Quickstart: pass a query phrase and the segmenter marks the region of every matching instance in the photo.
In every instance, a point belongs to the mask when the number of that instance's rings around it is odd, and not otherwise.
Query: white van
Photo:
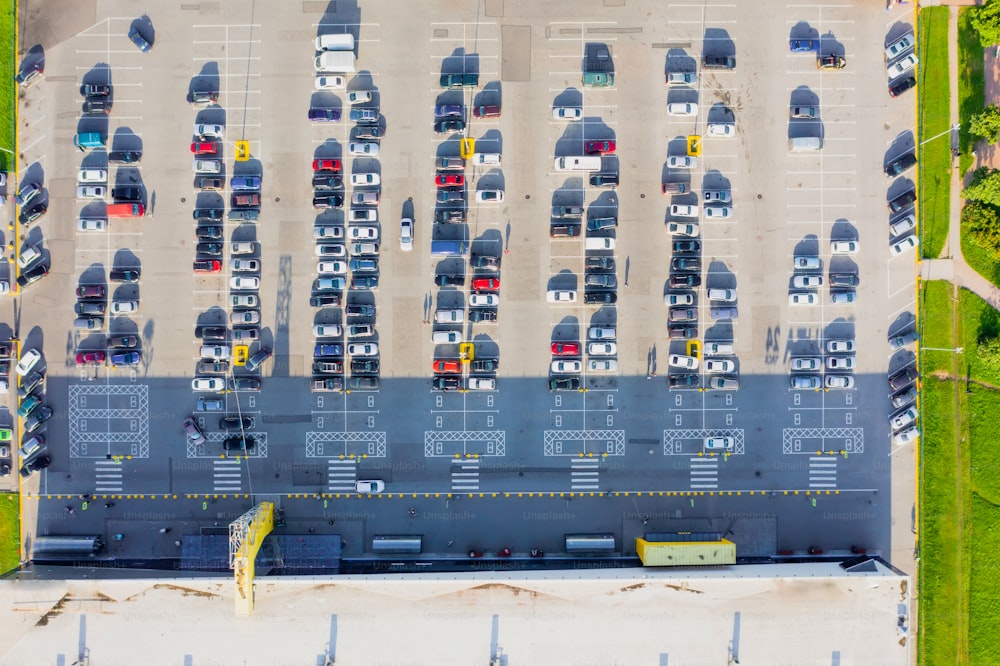
[[[435,322],[440,323],[464,323],[464,310],[460,309],[444,309],[435,311]]]
[[[325,51],[315,58],[314,67],[317,72],[338,73],[351,73],[355,72],[355,57],[353,51]]]
[[[600,156],[595,156],[587,155],[585,156],[575,156],[557,157],[554,161],[554,169],[557,171],[600,171],[602,166],[602,161]]]
[[[456,331],[434,331],[432,335],[432,342],[435,344],[452,344],[461,342],[461,334]]]
[[[816,136],[810,137],[796,137],[789,140],[789,147],[790,151],[794,152],[813,151],[822,149],[823,145],[823,138]]]
[[[499,167],[501,164],[501,153],[475,153],[473,157],[473,164],[479,166],[495,166]]]
[[[317,51],[353,51],[355,47],[355,42],[353,34],[324,34],[317,37],[315,41],[315,46]]]
[[[596,250],[615,250],[616,241],[615,238],[607,237],[586,237],[585,248],[587,251]]]
[[[735,353],[733,343],[729,342],[706,341],[703,346],[705,356],[724,355],[731,355]]]

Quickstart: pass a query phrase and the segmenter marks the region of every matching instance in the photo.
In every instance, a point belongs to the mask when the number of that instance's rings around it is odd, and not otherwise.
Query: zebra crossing
[[[576,491],[595,491],[599,490],[599,470],[600,460],[593,458],[571,458],[571,490]]]
[[[837,458],[832,456],[810,456],[809,461],[809,487],[818,489],[823,488],[835,488],[837,477]]]
[[[242,489],[242,460],[225,458],[221,459],[213,460],[213,482],[214,492],[219,493],[239,493]]]
[[[355,482],[357,479],[357,462],[353,459],[328,459],[328,489],[330,493],[354,492],[356,487]]]
[[[118,494],[123,492],[123,485],[122,481],[123,477],[123,462],[112,460],[95,460],[95,492],[98,494]]]
[[[712,490],[718,488],[718,470],[720,458],[715,456],[709,457],[703,457],[695,456],[690,459],[690,482],[692,490]]]
[[[452,490],[458,492],[467,492],[479,490],[480,459],[476,458],[467,458],[465,459],[456,459],[452,460],[451,471],[451,478]]]

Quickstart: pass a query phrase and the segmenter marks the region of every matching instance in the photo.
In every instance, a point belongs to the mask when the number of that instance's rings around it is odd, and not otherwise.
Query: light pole
[[[921,351],[939,351],[952,352],[958,354],[962,354],[964,351],[964,347],[946,348],[939,348],[921,347]]]

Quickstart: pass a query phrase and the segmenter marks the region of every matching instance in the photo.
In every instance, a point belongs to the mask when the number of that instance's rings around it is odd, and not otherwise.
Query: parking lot
[[[38,495],[185,496],[192,506],[176,512],[194,530],[203,496],[222,496],[236,514],[252,506],[234,495],[279,498],[312,493],[347,503],[357,480],[383,480],[386,494],[429,511],[452,496],[482,497],[494,521],[511,521],[533,505],[532,494],[603,504],[556,525],[532,524],[519,549],[575,531],[613,533],[623,554],[635,554],[631,539],[646,530],[692,529],[689,520],[707,518],[721,534],[728,516],[764,517],[766,538],[742,545],[743,553],[889,547],[889,503],[873,499],[891,488],[888,374],[913,362],[912,346],[893,351],[887,341],[914,321],[914,253],[889,256],[886,200],[908,189],[906,175],[886,181],[882,163],[913,144],[913,97],[886,94],[885,42],[907,31],[907,15],[889,16],[881,7],[821,6],[655,3],[578,12],[509,1],[441,15],[401,3],[305,3],[288,11],[257,5],[254,16],[227,5],[196,14],[186,9],[150,8],[153,48],[142,54],[126,37],[134,18],[107,18],[45,48],[45,73],[21,98],[21,182],[43,183],[49,213],[21,231],[22,247],[42,246],[50,275],[21,289],[18,326],[23,349],[42,350],[46,401],[56,413],[45,429],[51,464],[25,487]],[[369,503],[363,519],[341,521],[348,552],[368,552],[359,535],[424,529],[444,543],[455,526],[419,527],[393,501]],[[97,218],[119,196],[83,201],[75,196],[79,169],[107,169],[107,189],[139,188],[140,217],[107,217],[106,231],[79,231],[78,218]],[[353,34],[357,64],[342,88],[318,89],[316,35]],[[94,331],[74,324],[75,289],[104,286],[106,307],[137,307],[100,315]],[[89,83],[113,84],[113,107],[108,114],[80,114],[80,86]],[[78,352],[120,353],[138,351],[139,361],[77,363]],[[73,137],[100,132],[107,146],[79,152]],[[558,160],[598,155],[598,168],[564,169]],[[443,88],[442,77],[474,72],[477,84]],[[844,69],[817,68],[817,55],[844,55]],[[141,151],[137,164],[109,164],[109,153]],[[803,136],[822,138],[821,150],[791,150]],[[846,355],[830,341],[850,341],[851,367],[830,367]],[[192,416],[205,440],[187,439],[181,421]],[[789,39],[815,39],[816,51],[791,52]],[[403,219],[413,220],[412,250],[399,242]],[[310,122],[312,110],[333,110],[339,122]],[[698,224],[697,236],[669,232],[669,224]],[[252,419],[252,426],[219,427],[223,416]],[[192,125],[220,125],[224,132],[192,136]],[[215,372],[202,346],[222,346]],[[377,193],[378,205],[350,203],[364,192]],[[458,169],[442,161],[473,149]],[[463,527],[488,540],[490,524]],[[199,187],[201,178],[222,178],[220,188]],[[112,272],[132,270],[138,280],[115,280]],[[260,178],[234,191],[233,178]],[[259,369],[244,364],[263,348]],[[109,337],[138,339],[109,348]],[[245,192],[260,200],[232,205]],[[667,84],[671,72],[694,75]],[[842,520],[864,511],[870,521]],[[228,328],[218,341],[205,331]]]

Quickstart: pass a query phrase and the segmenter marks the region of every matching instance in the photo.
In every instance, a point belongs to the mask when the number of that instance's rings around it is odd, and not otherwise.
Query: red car
[[[213,155],[218,153],[218,144],[213,142],[193,142],[191,145],[191,152],[197,155]]]
[[[588,154],[611,154],[615,152],[616,146],[615,141],[607,140],[602,141],[590,141],[585,143],[585,152]]]
[[[438,187],[459,187],[464,186],[465,182],[464,178],[464,174],[439,174],[436,178],[435,182]]]
[[[478,278],[474,278],[471,282],[471,289],[474,291],[498,291],[500,287],[500,282],[499,278],[493,277],[482,277]]]
[[[332,171],[336,172],[341,171],[342,166],[340,160],[334,159],[313,159],[312,166],[314,171]]]
[[[576,342],[553,342],[551,345],[551,353],[556,356],[580,356],[580,345]]]
[[[461,366],[459,360],[435,360],[432,367],[435,374],[461,374]]]
[[[90,352],[79,352],[76,356],[76,361],[77,365],[95,365],[104,363],[105,359],[105,351],[92,351]]]

